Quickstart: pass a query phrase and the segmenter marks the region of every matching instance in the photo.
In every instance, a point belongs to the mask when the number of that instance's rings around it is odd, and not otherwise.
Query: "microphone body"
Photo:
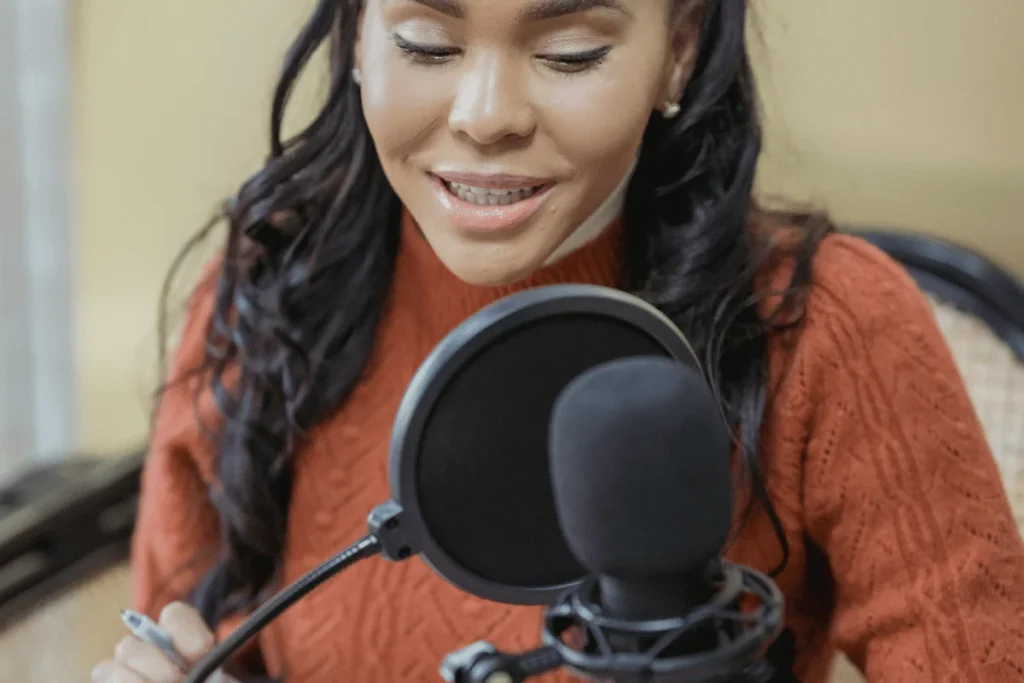
[[[550,424],[550,469],[558,520],[570,549],[590,576],[547,609],[541,635],[548,657],[581,678],[618,683],[780,683],[793,680],[791,654],[776,647],[769,662],[768,651],[783,630],[783,598],[777,586],[764,574],[719,558],[732,527],[731,433],[705,379],[696,368],[665,358],[635,357],[598,365],[568,384],[556,402]],[[441,669],[451,683],[514,683],[525,679],[512,656],[477,645],[468,658],[465,650]]]

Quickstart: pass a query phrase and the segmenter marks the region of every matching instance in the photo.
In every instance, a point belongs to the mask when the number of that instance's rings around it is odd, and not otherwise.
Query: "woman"
[[[550,282],[584,282],[622,287],[649,300],[670,316],[696,346],[736,434],[745,467],[740,492],[750,498],[729,557],[774,574],[785,594],[800,681],[825,682],[834,652],[844,650],[872,681],[1018,681],[1024,661],[1024,551],[983,434],[925,301],[898,267],[864,243],[817,228],[816,222],[760,212],[750,199],[761,136],[753,80],[744,44],[745,0],[322,0],[289,55],[274,103],[272,153],[265,167],[245,184],[227,211],[229,234],[221,257],[196,292],[155,426],[133,553],[137,608],[161,619],[185,656],[197,658],[256,604],[358,537],[369,508],[387,497],[385,452],[392,416],[408,380],[434,344],[465,317],[510,292]],[[240,675],[269,674],[292,683],[434,681],[443,654],[482,637],[508,649],[536,645],[539,610],[489,604],[458,593],[418,562],[356,566],[286,613],[235,663]],[[281,140],[282,113],[298,74],[324,42],[330,44],[331,89],[314,122],[293,140]],[[180,675],[150,646],[127,637],[93,675],[100,682],[178,681]]]

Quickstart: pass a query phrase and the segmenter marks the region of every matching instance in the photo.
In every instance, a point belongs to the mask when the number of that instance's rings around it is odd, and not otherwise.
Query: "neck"
[[[629,169],[609,196],[600,204],[596,210],[573,231],[545,261],[544,266],[553,264],[597,239],[600,235],[622,215],[624,207],[629,184],[637,165],[638,157],[632,163]]]

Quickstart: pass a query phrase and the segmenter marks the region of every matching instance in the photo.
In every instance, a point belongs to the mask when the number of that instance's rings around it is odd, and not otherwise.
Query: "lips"
[[[497,233],[516,229],[533,216],[547,198],[554,183],[535,177],[502,174],[484,175],[445,172],[431,175],[439,201],[457,229],[469,232]]]

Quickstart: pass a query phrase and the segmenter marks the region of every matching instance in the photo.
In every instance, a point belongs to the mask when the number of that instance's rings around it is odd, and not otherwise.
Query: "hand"
[[[131,635],[126,635],[116,646],[113,658],[100,663],[92,672],[92,682],[97,683],[181,683],[187,673],[182,671],[157,648]],[[176,649],[189,664],[194,664],[211,650],[215,643],[215,636],[208,628],[199,613],[193,607],[181,602],[175,602],[167,605],[161,612],[158,622],[169,634]]]

